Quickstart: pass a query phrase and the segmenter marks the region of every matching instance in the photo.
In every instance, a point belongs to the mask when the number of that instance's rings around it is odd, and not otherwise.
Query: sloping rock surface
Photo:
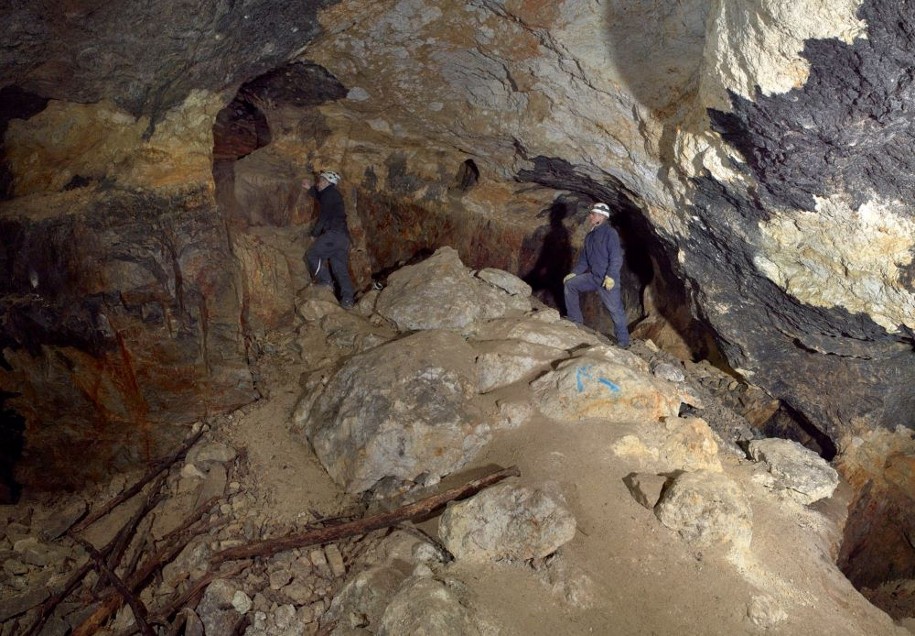
[[[573,421],[591,418],[599,418],[612,422],[627,422],[647,419],[657,421],[664,417],[676,417],[681,401],[670,385],[639,368],[637,358],[620,350],[613,351],[608,347],[596,347],[590,350],[583,350],[573,358],[563,362],[531,384],[542,414],[556,419]]]
[[[498,318],[510,313],[519,314],[531,310],[529,296],[514,296],[473,276],[461,262],[457,251],[449,247],[443,247],[428,259],[416,265],[404,267],[389,277],[387,286],[378,298],[376,311],[396,324],[403,331],[419,329],[447,329],[462,330],[473,323]]]
[[[385,477],[413,480],[423,475],[435,478],[451,472],[471,459],[489,438],[490,430],[472,401],[478,389],[472,350],[458,333],[443,331],[426,331],[394,341],[350,358],[328,382],[319,395],[300,404],[296,417],[304,426],[305,435],[331,476],[351,493],[366,490]]]

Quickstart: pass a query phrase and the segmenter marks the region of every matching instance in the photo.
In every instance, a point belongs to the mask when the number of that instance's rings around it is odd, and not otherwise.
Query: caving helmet
[[[333,171],[322,171],[319,175],[319,177],[323,178],[332,184],[336,185],[341,178],[339,174]]]
[[[610,210],[608,205],[602,202],[598,202],[593,205],[590,210],[591,213],[595,213],[604,216],[608,218],[610,217]]]

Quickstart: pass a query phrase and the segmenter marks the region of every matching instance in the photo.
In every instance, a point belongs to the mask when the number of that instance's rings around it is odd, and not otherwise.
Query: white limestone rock
[[[747,550],[752,538],[752,511],[746,495],[736,483],[721,473],[705,471],[685,472],[676,478],[665,491],[654,509],[656,515],[663,524],[697,547],[707,547],[722,544],[730,544],[738,550]]]
[[[579,328],[576,324],[566,320],[551,320],[551,312],[540,311],[522,318],[498,319],[475,325],[467,333],[473,340],[517,340],[533,344],[562,349],[567,351],[584,345],[592,346],[602,344],[600,339],[592,333]]]
[[[485,268],[478,271],[476,275],[479,278],[497,287],[514,296],[529,297],[532,293],[532,287],[515,275],[503,270],[494,268]]]
[[[718,456],[719,448],[715,435],[710,426],[702,418],[690,417],[685,418],[672,417],[664,419],[664,428],[658,431],[659,443],[659,462],[662,470],[705,470],[715,472],[722,472],[722,466]]]
[[[473,401],[477,393],[477,378],[472,349],[458,334],[446,331],[425,331],[393,341],[352,357],[335,373],[329,377],[316,398],[307,397],[296,413],[303,421],[305,434],[328,473],[349,492],[362,492],[387,477],[412,481],[421,475],[436,477],[448,474],[466,463],[488,442],[492,433]]]
[[[749,454],[754,460],[765,463],[769,472],[774,478],[774,485],[780,492],[802,504],[810,504],[822,499],[831,497],[838,485],[838,473],[821,457],[814,452],[791,440],[773,438],[751,441],[749,445]]]
[[[235,449],[223,443],[214,441],[203,441],[191,448],[187,455],[186,462],[200,466],[206,466],[211,463],[217,463],[224,464],[233,461],[238,454]]]
[[[583,352],[558,366],[531,384],[537,405],[543,414],[557,420],[573,421],[595,418],[621,423],[625,422],[656,421],[666,417],[676,417],[680,403],[678,392],[670,383],[650,375],[633,362],[635,355],[612,360],[594,349]]]
[[[540,373],[548,369],[553,362],[567,358],[568,354],[562,349],[515,340],[471,342],[476,353],[475,362],[479,372],[479,390],[483,393],[524,380],[530,380]]]
[[[439,534],[446,547],[456,558],[480,563],[496,560],[523,560],[545,557],[575,537],[576,521],[558,492],[551,492],[504,483],[485,490],[468,500],[450,505],[440,519]]]
[[[897,332],[900,324],[915,328],[915,295],[905,286],[906,268],[912,264],[915,245],[915,224],[907,203],[875,198],[860,204],[853,203],[848,196],[836,195],[826,198],[815,198],[817,211],[788,210],[760,224],[762,250],[754,259],[754,264],[762,273],[792,296],[810,305],[821,307],[843,307],[852,313],[864,313],[891,333]]]
[[[488,631],[472,606],[469,591],[458,581],[454,579],[440,580],[428,577],[410,577],[404,584],[385,610],[381,620],[378,636],[399,636],[405,634],[421,636],[481,636]]]
[[[866,24],[856,16],[861,0],[807,0],[800,2],[789,0],[748,0],[740,3],[714,2],[714,12],[709,17],[707,39],[704,56],[706,67],[702,84],[702,92],[708,106],[727,109],[729,102],[725,93],[728,89],[750,100],[754,98],[757,87],[765,94],[785,93],[806,83],[810,65],[802,53],[807,39],[837,38],[848,44],[866,34]]]
[[[388,279],[388,285],[379,295],[375,309],[379,314],[395,323],[401,331],[437,329],[463,330],[474,322],[488,320],[511,314],[520,315],[532,309],[529,297],[514,296],[473,276],[468,268],[463,265],[456,250],[450,247],[442,247],[426,260],[418,264],[404,267],[392,274]]]

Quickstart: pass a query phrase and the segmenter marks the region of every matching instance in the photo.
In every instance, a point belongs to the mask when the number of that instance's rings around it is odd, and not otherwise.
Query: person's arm
[[[306,178],[301,181],[301,185],[302,189],[306,191],[306,194],[314,198],[318,197],[317,196],[318,192],[316,185],[311,182],[311,180]]]
[[[588,265],[586,255],[586,250],[584,246],[582,246],[576,263],[571,272],[572,274],[576,275],[580,275],[584,273],[588,270]]]
[[[326,220],[323,208],[323,205],[319,210],[318,217],[314,223],[310,232],[310,236],[316,237],[323,233],[326,229]],[[320,201],[319,195],[320,193],[317,189],[316,185],[312,184],[309,179],[303,179],[301,183],[302,189],[306,191],[306,194],[310,196],[314,199]]]
[[[609,277],[614,279],[618,278],[623,262],[623,252],[621,242],[618,233],[612,227],[608,227],[608,231],[606,232],[607,266],[604,276]]]

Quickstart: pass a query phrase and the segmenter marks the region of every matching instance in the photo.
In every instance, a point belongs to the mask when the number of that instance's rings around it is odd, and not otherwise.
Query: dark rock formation
[[[753,369],[753,381],[780,397],[836,439],[862,421],[891,428],[900,425],[915,429],[915,338],[903,324],[896,333],[889,333],[868,316],[837,307],[818,307],[800,302],[759,274],[753,262],[754,250],[740,235],[758,236],[758,223],[768,219],[773,208],[815,209],[814,198],[841,192],[857,207],[874,198],[910,202],[915,194],[915,166],[911,151],[915,135],[911,103],[915,93],[912,72],[914,57],[911,8],[889,0],[869,0],[859,12],[868,25],[868,37],[850,45],[834,40],[808,40],[803,55],[812,64],[808,83],[785,94],[769,96],[758,93],[752,102],[732,94],[733,113],[710,113],[718,131],[741,152],[759,189],[740,191],[709,178],[698,181],[694,212],[700,220],[692,225],[687,249],[693,264],[687,275],[698,282],[694,290],[699,310],[711,300],[728,307],[727,313],[705,313],[717,332],[728,361],[736,368]],[[909,293],[915,292],[911,278],[900,282]],[[901,215],[915,216],[911,205],[898,209]]]
[[[88,187],[71,193],[69,214],[44,219],[6,208],[0,230],[2,316],[0,338],[9,370],[2,377],[2,389],[18,395],[7,403],[26,417],[24,458],[19,479],[32,485],[63,486],[76,484],[113,468],[156,457],[183,436],[187,424],[197,418],[236,407],[255,398],[239,321],[239,295],[230,273],[234,268],[225,231],[206,191],[182,192],[169,196]]]
[[[8,2],[0,10],[0,20],[5,26],[6,46],[0,56],[0,84],[16,83],[28,91],[54,99],[87,103],[110,99],[135,115],[151,115],[153,121],[196,89],[221,90],[269,71],[283,64],[291,53],[319,33],[316,11],[333,4],[335,0],[308,0],[294,4],[267,0],[239,3],[229,0],[186,1],[161,5],[140,0],[112,3],[94,1],[67,5],[42,0],[38,2]]]

